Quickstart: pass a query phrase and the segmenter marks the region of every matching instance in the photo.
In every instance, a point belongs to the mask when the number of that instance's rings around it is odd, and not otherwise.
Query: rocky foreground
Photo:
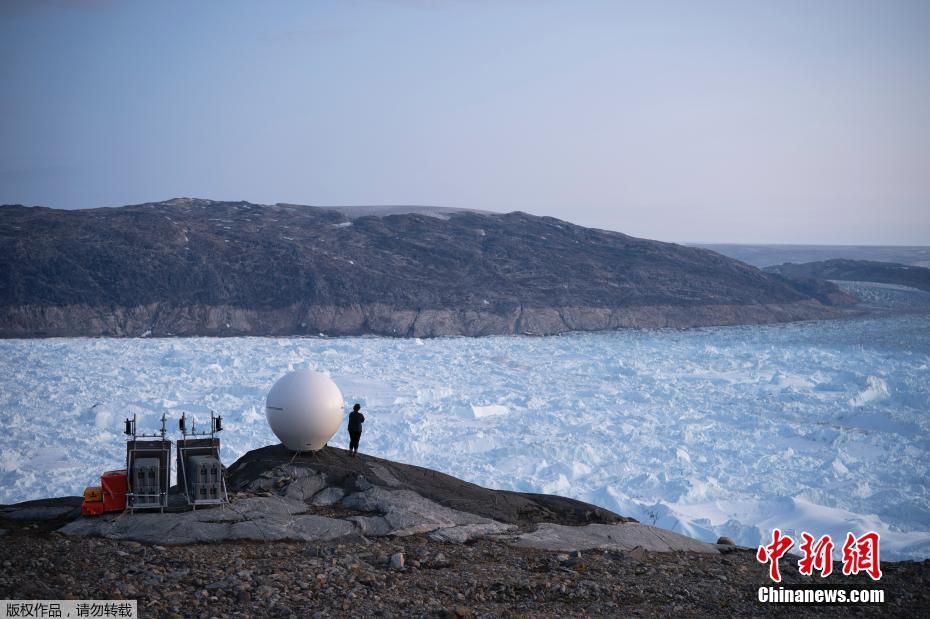
[[[283,204],[269,205],[189,199],[113,208],[70,210],[0,206],[0,337],[258,335],[382,335],[404,337],[510,334],[548,335],[572,331],[765,323],[843,316],[840,306],[856,301],[828,282],[807,286],[709,251],[578,226],[565,221],[518,212],[504,214],[436,209],[341,209]]]
[[[782,559],[783,584],[828,584],[885,589],[886,601],[882,605],[804,606],[763,605],[756,600],[759,586],[770,586],[766,567],[755,561],[754,550],[706,543],[644,525],[593,506],[562,497],[488,490],[437,472],[328,448],[316,454],[292,455],[278,445],[250,452],[228,470],[231,505],[191,511],[81,518],[75,513],[79,498],[54,499],[0,507],[0,595],[8,599],[136,599],[144,617],[529,616],[709,616],[890,614],[915,617],[930,610],[930,561],[883,563],[884,578],[875,584],[866,576],[802,577],[795,560]]]
[[[757,563],[750,549],[737,549],[725,554],[590,550],[573,554],[514,547],[496,540],[479,540],[466,544],[436,542],[424,535],[339,542],[296,542],[200,544],[189,546],[164,546],[86,537],[71,538],[48,530],[47,524],[19,522],[0,537],[0,596],[7,599],[138,599],[141,617],[328,617],[361,616],[412,617],[752,616],[767,615],[818,616],[876,615],[925,616],[930,607],[930,563],[883,563],[884,576],[879,586],[865,577],[816,579],[823,583],[854,583],[865,588],[883,587],[887,599],[883,605],[803,606],[763,605],[756,600],[757,587],[770,585],[765,569]],[[811,578],[798,576],[796,563],[782,561],[785,584],[812,582]]]

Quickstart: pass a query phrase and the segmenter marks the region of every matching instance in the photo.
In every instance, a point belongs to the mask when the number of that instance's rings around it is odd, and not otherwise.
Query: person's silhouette
[[[360,404],[355,403],[352,411],[349,416],[348,426],[348,430],[350,437],[350,444],[349,448],[350,452],[353,456],[357,453],[360,439],[362,432],[362,425],[365,421],[365,417],[360,411]]]

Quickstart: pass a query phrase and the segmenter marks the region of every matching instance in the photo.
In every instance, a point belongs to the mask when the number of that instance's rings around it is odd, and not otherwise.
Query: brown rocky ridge
[[[518,212],[502,214],[434,208],[350,209],[179,199],[110,209],[69,210],[0,206],[0,337],[87,336],[300,335],[477,336],[497,334],[545,335],[573,331],[779,322],[837,317],[850,298],[828,283],[808,287],[707,250],[639,238]]]

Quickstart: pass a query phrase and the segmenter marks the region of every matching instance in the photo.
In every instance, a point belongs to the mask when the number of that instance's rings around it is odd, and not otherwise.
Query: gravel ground
[[[930,606],[930,561],[883,563],[884,578],[877,584],[865,577],[801,578],[794,562],[781,561],[784,583],[850,584],[886,590],[884,605],[804,606],[763,605],[756,600],[758,587],[769,584],[765,567],[757,563],[751,550],[738,550],[722,555],[627,553],[589,551],[577,556],[516,548],[488,539],[460,546],[432,541],[420,536],[341,543],[236,543],[165,547],[90,538],[67,538],[52,531],[56,523],[22,523],[5,530],[0,537],[0,596],[9,599],[138,599],[141,617],[334,617],[339,616],[466,617],[665,616],[802,615],[870,615],[927,616]],[[398,570],[396,556],[397,552],[404,554],[404,567]]]

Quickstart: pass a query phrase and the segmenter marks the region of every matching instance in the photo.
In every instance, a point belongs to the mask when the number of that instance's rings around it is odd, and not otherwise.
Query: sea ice
[[[724,534],[745,545],[759,544],[775,526],[796,536],[802,531],[842,539],[847,532],[879,531],[883,559],[930,558],[930,315],[907,314],[835,321],[685,330],[625,331],[540,338],[508,337],[428,339],[340,338],[45,339],[0,341],[0,414],[5,430],[0,439],[0,503],[78,493],[103,471],[123,466],[122,418],[136,413],[140,430],[154,431],[163,412],[173,421],[185,410],[205,426],[211,409],[224,416],[222,459],[227,465],[250,449],[276,442],[264,418],[264,398],[277,377],[302,366],[330,373],[350,404],[360,402],[366,417],[361,452],[437,469],[488,487],[566,494],[709,542]],[[332,442],[346,447],[349,438],[341,431]]]

